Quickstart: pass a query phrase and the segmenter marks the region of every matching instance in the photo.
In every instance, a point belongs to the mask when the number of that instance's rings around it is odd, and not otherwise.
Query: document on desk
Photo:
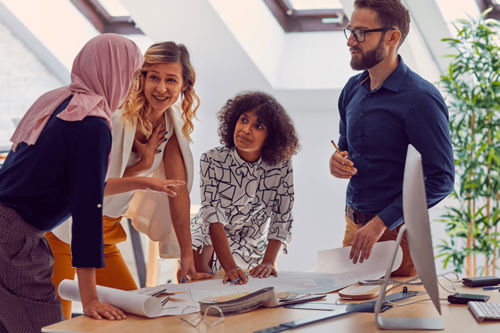
[[[271,276],[267,278],[254,278],[249,275],[247,284],[241,285],[233,284],[229,283],[223,284],[221,279],[217,279],[198,281],[182,284],[165,284],[150,288],[141,289],[140,292],[154,293],[157,290],[164,290],[173,294],[164,306],[160,315],[180,315],[186,308],[190,307],[190,312],[195,312],[199,310],[199,302],[210,298],[233,295],[237,295],[241,296],[268,287],[273,287],[275,294],[286,298],[291,297],[302,297],[309,294],[322,294],[342,288],[347,284],[353,283],[347,277],[330,274],[307,272],[288,272],[284,271],[279,273],[278,277]]]
[[[362,263],[353,264],[349,257],[351,247],[336,248],[322,251],[318,251],[316,265],[309,271],[313,272],[337,274],[341,275],[343,274],[347,275],[356,282],[363,280],[373,279],[377,279],[385,275],[386,270],[396,245],[396,241],[391,240],[389,241],[379,242],[375,243],[369,258]],[[397,254],[391,271],[398,269],[402,262],[403,254],[400,246],[398,246]]]
[[[108,303],[118,307],[126,312],[152,318],[160,316],[162,309],[162,302],[160,298],[150,296],[146,294],[142,294],[101,286],[97,286],[97,291],[99,299],[102,302]],[[77,281],[65,279],[60,284],[58,290],[60,296],[65,299],[80,302],[81,300]]]
[[[350,247],[327,250],[318,253],[318,261],[311,272],[278,271],[278,277],[271,276],[267,278],[254,278],[249,276],[248,283],[243,285],[223,284],[220,279],[200,281],[183,284],[165,284],[152,288],[148,288],[147,292],[164,289],[171,292],[183,292],[183,296],[168,302],[162,311],[162,315],[179,315],[189,304],[197,308],[200,300],[212,297],[251,292],[268,287],[273,287],[276,294],[289,293],[300,295],[307,294],[322,294],[338,290],[365,279],[378,279],[384,275],[390,259],[396,245],[395,241],[376,243],[369,259],[362,263],[354,264],[348,259]],[[396,260],[392,268],[393,271],[399,267],[402,261],[402,251],[399,247]],[[187,296],[191,298],[190,302]]]
[[[199,310],[199,301],[212,297],[253,292],[266,287],[273,287],[276,294],[285,293],[300,295],[309,294],[322,294],[338,290],[362,280],[379,278],[384,275],[396,241],[376,243],[369,259],[362,263],[354,264],[347,258],[351,247],[326,250],[318,253],[318,260],[312,271],[306,272],[278,271],[278,277],[256,278],[249,276],[248,283],[243,285],[237,285],[229,283],[223,284],[221,279],[214,279],[181,284],[165,284],[150,288],[144,288],[134,291],[125,291],[106,287],[98,286],[97,291],[100,300],[116,306],[127,312],[152,318],[169,315],[178,315],[182,313],[195,312]],[[64,298],[76,301],[80,301],[77,281],[63,280],[59,287],[59,294]],[[398,253],[393,270],[398,268],[402,260],[402,252],[399,247]],[[153,297],[154,294],[159,294],[159,297]]]

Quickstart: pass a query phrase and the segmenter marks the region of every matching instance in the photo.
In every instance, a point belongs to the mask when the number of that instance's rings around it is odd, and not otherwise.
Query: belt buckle
[[[356,224],[360,225],[364,225],[365,224],[363,216],[364,215],[359,212],[357,210],[355,214]]]
[[[353,219],[355,223],[355,224],[359,224],[358,218],[359,216],[358,217],[358,212],[356,210],[352,209],[352,213]]]
[[[362,226],[366,224],[365,217],[366,215],[362,213],[361,213],[352,207],[350,207],[350,208],[352,215],[352,219],[355,224],[358,225]]]
[[[359,223],[358,218],[358,212],[351,206],[347,206],[347,214],[356,225],[360,224]]]

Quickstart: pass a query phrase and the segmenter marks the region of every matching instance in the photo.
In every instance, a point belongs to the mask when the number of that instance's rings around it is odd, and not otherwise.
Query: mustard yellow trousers
[[[105,267],[96,269],[96,281],[98,285],[110,287],[125,290],[133,290],[138,288],[116,244],[126,240],[126,234],[120,223],[121,218],[111,218],[104,215],[103,220],[104,255]],[[52,232],[47,232],[46,236],[54,257],[54,273],[52,279],[57,291],[60,282],[65,279],[74,279],[76,269],[72,266],[70,245],[60,240]],[[67,300],[61,299],[63,309],[63,313],[66,319],[70,319],[72,310],[72,302]]]
[[[402,247],[403,257],[401,265],[396,271],[392,272],[391,276],[412,276],[416,275],[416,270],[413,264],[412,257],[411,259],[407,238],[405,233],[402,238],[400,246]],[[344,247],[352,245],[356,233],[362,226],[355,224],[347,215],[345,216],[346,222],[346,228],[343,243]],[[378,241],[396,240],[400,227],[400,226],[392,230],[387,229],[382,236]]]

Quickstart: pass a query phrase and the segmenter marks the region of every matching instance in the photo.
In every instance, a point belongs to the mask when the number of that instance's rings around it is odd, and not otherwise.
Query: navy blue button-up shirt
[[[454,176],[454,161],[449,129],[447,108],[438,90],[430,83],[408,68],[399,56],[399,64],[382,85],[371,91],[368,70],[351,78],[343,89],[339,99],[340,125],[339,149],[348,151],[350,159],[358,170],[357,174],[352,177],[347,188],[347,204],[364,213],[377,215],[392,230],[403,222],[402,202],[402,186],[407,147],[410,143],[421,153],[425,180],[428,207],[432,207],[448,195],[453,190]]]

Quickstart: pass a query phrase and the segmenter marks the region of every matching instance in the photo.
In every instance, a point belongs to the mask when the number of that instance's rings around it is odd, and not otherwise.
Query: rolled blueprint
[[[158,317],[162,309],[161,299],[143,294],[139,294],[131,291],[127,291],[98,285],[97,290],[99,301],[113,305],[128,313],[134,314],[151,318]],[[79,289],[77,281],[65,279],[60,284],[58,290],[60,296],[65,299],[73,301],[81,301]]]

